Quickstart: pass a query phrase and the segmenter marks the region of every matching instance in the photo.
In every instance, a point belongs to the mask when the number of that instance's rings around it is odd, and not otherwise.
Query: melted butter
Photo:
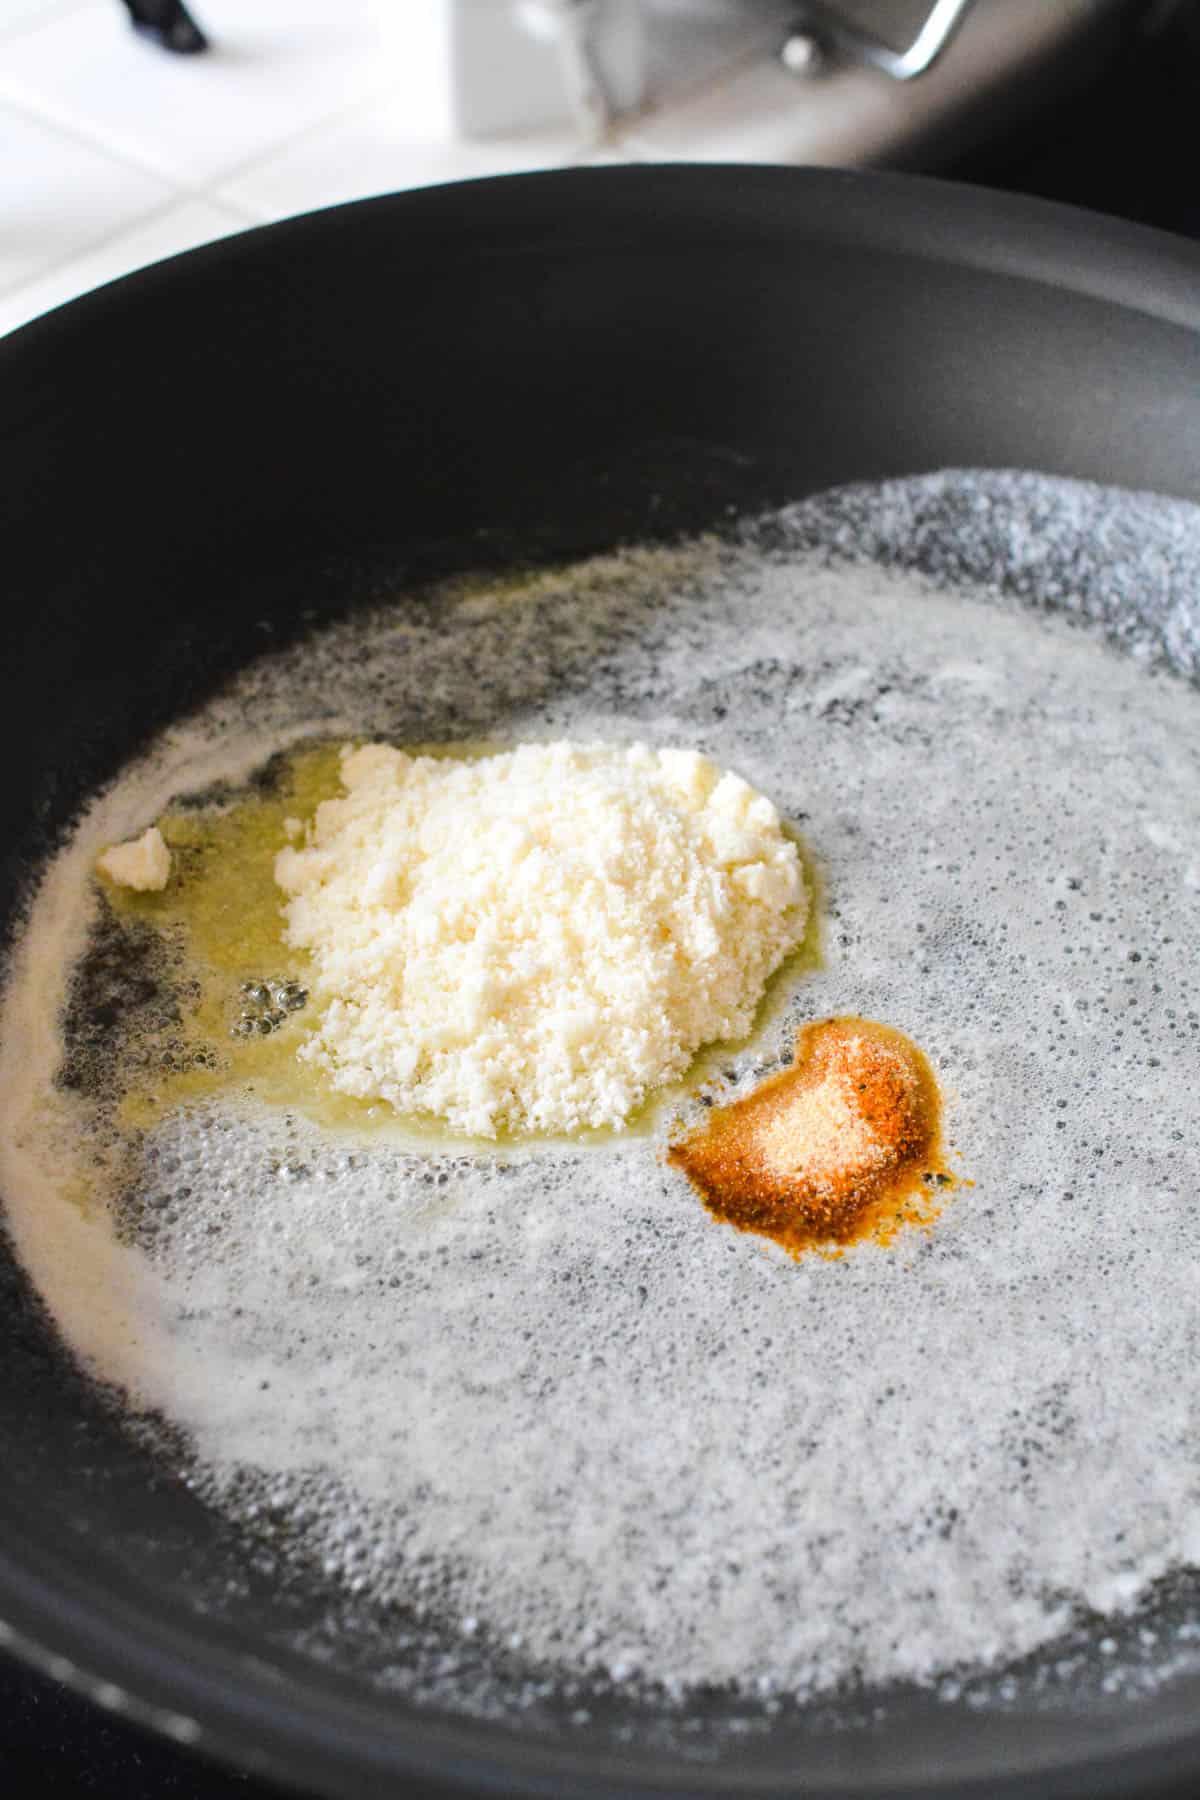
[[[274,856],[290,841],[284,820],[309,821],[322,801],[340,794],[340,741],[300,747],[277,758],[269,779],[214,802],[181,801],[156,821],[172,854],[172,877],[161,892],[140,893],[102,881],[107,902],[118,916],[148,923],[179,946],[182,1051],[151,1059],[125,1082],[116,1120],[126,1133],[145,1133],[175,1108],[214,1101],[298,1112],[325,1133],[359,1142],[369,1139],[501,1153],[530,1141],[514,1132],[479,1140],[453,1132],[429,1115],[399,1115],[387,1104],[341,1095],[321,1069],[296,1055],[316,1020],[312,1004],[290,1014],[269,1034],[241,1036],[234,1029],[245,1006],[245,986],[275,980],[307,985],[309,958],[285,944],[282,896],[274,880]],[[697,1089],[783,1009],[799,978],[821,964],[821,876],[799,835],[787,829],[800,855],[811,902],[805,938],[770,977],[747,1039],[708,1045],[694,1060],[683,1083],[651,1095],[620,1127],[581,1130],[568,1140],[573,1144],[597,1144],[653,1132],[684,1091]],[[412,745],[408,753],[467,759],[507,747],[483,741],[453,745]],[[543,1135],[540,1144],[568,1141]]]
[[[233,1029],[245,1004],[243,985],[273,979],[306,983],[306,957],[285,945],[280,893],[273,876],[275,854],[289,841],[283,822],[289,817],[309,818],[321,801],[337,793],[340,744],[304,747],[284,759],[275,782],[221,803],[177,805],[157,821],[174,859],[171,880],[162,892],[141,894],[105,885],[109,905],[120,915],[141,919],[181,944],[184,972],[182,1034],[186,1055],[130,1083],[120,1104],[119,1124],[133,1131],[150,1129],[169,1109],[223,1095],[279,1108],[295,1107],[329,1130],[360,1130],[373,1124],[376,1109],[340,1095],[296,1053],[308,1030],[309,1008],[291,1014],[269,1035],[238,1036]]]
[[[889,1245],[905,1225],[929,1226],[941,1211],[942,1197],[957,1182],[945,1163],[941,1132],[941,1096],[933,1070],[921,1050],[903,1034],[882,1024],[852,1016],[811,1023],[799,1032],[792,1067],[762,1083],[748,1096],[713,1111],[703,1126],[672,1145],[668,1159],[686,1173],[714,1216],[742,1230],[773,1238],[795,1256],[812,1249],[836,1257],[848,1244],[865,1239]]]

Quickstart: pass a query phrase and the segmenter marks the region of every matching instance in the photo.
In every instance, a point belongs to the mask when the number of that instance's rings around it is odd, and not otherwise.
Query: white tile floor
[[[450,131],[449,62],[437,36],[445,0],[193,0],[214,47],[203,57],[172,57],[135,35],[118,0],[0,0],[0,334],[132,268],[241,228],[355,197],[461,178],[600,160],[860,161],[883,154],[912,128],[904,108],[920,107],[931,117],[959,103],[965,73],[978,85],[1001,77],[1035,38],[1061,35],[1079,0],[977,0],[966,30],[933,74],[903,88],[849,66],[808,85],[784,74],[774,53],[795,13],[795,0],[642,0],[649,22],[649,103],[599,151],[566,128],[468,143]],[[909,0],[872,0],[880,14],[908,29]]]
[[[253,224],[355,197],[453,179],[591,161],[597,151],[566,128],[472,143],[453,136],[422,23],[434,11],[421,0],[195,0],[195,10],[214,43],[207,56],[173,58],[133,34],[119,0],[0,0],[0,334],[60,303],[143,264]],[[650,83],[660,106],[717,87],[754,55],[768,55],[791,11],[791,0],[652,0],[657,15]],[[604,152],[608,159],[636,159],[640,152],[618,137]]]

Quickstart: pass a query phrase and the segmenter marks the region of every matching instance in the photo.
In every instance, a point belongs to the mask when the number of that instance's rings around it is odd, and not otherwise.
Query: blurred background
[[[1200,23],[1195,0],[848,0],[812,7],[789,0],[195,0],[189,15],[178,0],[0,0],[0,333],[132,268],[251,225],[373,193],[470,177],[599,161],[756,161],[920,168],[1043,193],[1190,232],[1200,228],[1193,188],[1191,115],[1200,81]]]

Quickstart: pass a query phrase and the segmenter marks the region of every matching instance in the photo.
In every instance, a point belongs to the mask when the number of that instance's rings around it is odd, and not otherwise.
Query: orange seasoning
[[[868,1237],[887,1244],[904,1223],[929,1223],[940,1210],[936,1195],[954,1180],[944,1163],[940,1137],[941,1098],[931,1067],[920,1049],[905,1035],[883,1024],[842,1016],[807,1025],[799,1032],[792,1068],[766,1080],[744,1098],[713,1111],[704,1125],[671,1147],[668,1160],[685,1171],[714,1215],[744,1230],[772,1237],[796,1256],[811,1247],[836,1256],[849,1243]]]

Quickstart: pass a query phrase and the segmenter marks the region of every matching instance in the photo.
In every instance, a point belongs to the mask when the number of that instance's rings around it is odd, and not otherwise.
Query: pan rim
[[[666,205],[668,235],[727,230],[761,243],[783,242],[782,231],[819,249],[845,245],[1050,286],[1200,333],[1200,248],[1166,234],[1064,207],[927,178],[828,170],[665,165],[562,171],[496,178],[353,202],[248,231],[127,276],[22,328],[0,345],[0,380],[9,359],[51,351],[57,334],[87,329],[89,319],[121,305],[128,294],[186,281],[191,268],[267,256],[281,238],[309,239],[324,252],[369,209],[396,217],[408,254],[423,235],[440,256],[521,255],[662,241]],[[353,1722],[368,1711],[321,1689],[324,1719],[297,1693],[281,1693],[278,1679],[246,1668],[236,1692],[197,1632],[170,1629],[131,1604],[138,1628],[113,1614],[102,1583],[92,1580],[68,1595],[21,1550],[19,1521],[5,1519],[11,1530],[0,1543],[0,1645],[141,1723],[215,1754],[238,1757],[279,1779],[318,1769],[330,1792],[356,1793],[365,1774],[425,1782],[425,1792],[556,1793],[568,1777],[580,1793],[781,1793],[779,1781],[729,1770],[631,1777],[598,1752],[551,1749],[465,1719],[447,1726],[389,1700],[388,1710],[408,1731],[370,1747],[364,1730],[344,1773],[324,1760],[344,1753]],[[1069,1766],[1034,1766],[1011,1777],[948,1777],[946,1791],[1054,1795],[1191,1791],[1181,1759],[1200,1767],[1200,1731]],[[521,230],[487,233],[488,195],[499,186],[518,207]],[[873,1792],[859,1779],[851,1787],[809,1787],[810,1796]],[[873,1791],[901,1799],[906,1791],[883,1780]],[[573,195],[588,187],[587,211],[573,211]],[[456,217],[453,232],[445,226],[448,196]]]
[[[42,338],[196,267],[235,264],[268,248],[377,213],[398,215],[414,239],[423,230],[449,264],[454,246],[474,266],[482,256],[525,256],[538,247],[563,252],[604,247],[606,236],[627,247],[662,242],[680,231],[720,227],[750,238],[781,243],[780,224],[827,248],[848,245],[859,248],[868,232],[873,250],[1056,287],[1192,330],[1200,330],[1200,244],[1161,230],[1070,205],[932,176],[830,166],[663,163],[553,169],[459,181],[347,201],[245,229],[152,263],[67,301],[0,337],[0,371],[9,356],[29,353]],[[580,211],[561,207],[557,194],[587,186],[587,229],[580,228]],[[491,236],[485,195],[503,192],[507,222]],[[444,226],[448,200],[459,219],[453,232]],[[524,235],[513,235],[513,207],[523,214]],[[460,225],[472,214],[469,245]],[[639,222],[631,214],[635,199],[645,213]],[[740,205],[753,194],[753,214]]]

